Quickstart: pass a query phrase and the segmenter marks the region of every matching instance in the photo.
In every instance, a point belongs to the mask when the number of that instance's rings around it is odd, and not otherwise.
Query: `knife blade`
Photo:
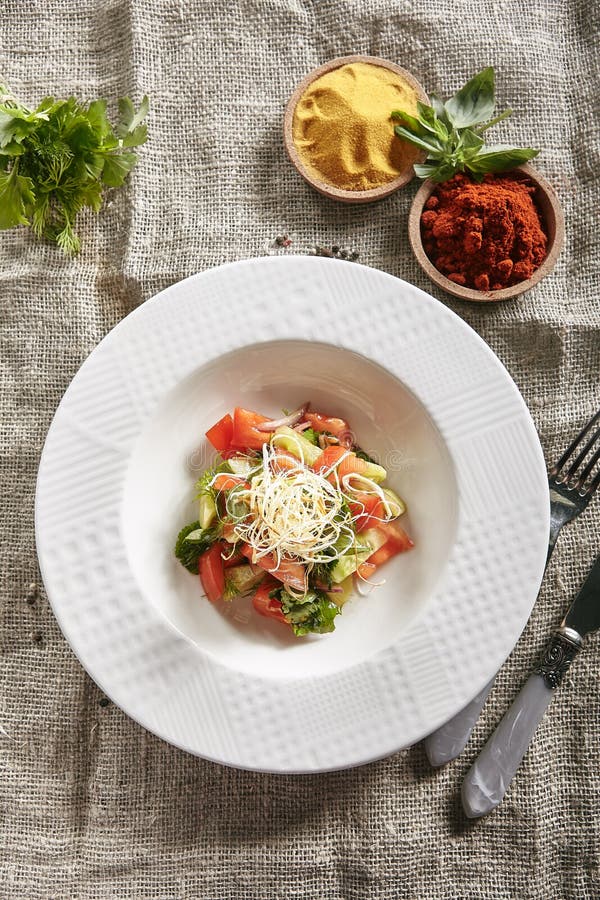
[[[564,619],[561,627],[571,628],[583,638],[600,627],[600,555],[593,566],[579,593],[571,605]]]
[[[554,694],[574,658],[582,647],[584,636],[600,628],[600,559],[599,555],[561,624],[551,637],[541,662],[534,671],[486,744],[465,778],[461,792],[464,811],[469,818],[485,815],[500,803],[526,752],[535,732]]]

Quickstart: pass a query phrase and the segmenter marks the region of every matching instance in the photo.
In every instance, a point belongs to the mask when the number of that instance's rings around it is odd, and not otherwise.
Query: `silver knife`
[[[546,648],[541,662],[527,681],[512,705],[486,744],[468,773],[462,787],[462,803],[467,817],[474,818],[485,815],[500,803],[522,760],[556,689],[561,682],[573,659],[582,647],[584,636],[600,628],[600,559],[599,555],[579,593],[571,605],[560,627],[555,631]]]

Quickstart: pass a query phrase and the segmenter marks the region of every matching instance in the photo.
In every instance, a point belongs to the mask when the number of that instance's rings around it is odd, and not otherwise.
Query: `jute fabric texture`
[[[547,714],[504,804],[486,820],[471,825],[463,818],[458,800],[461,778],[511,700],[598,551],[600,502],[563,532],[529,625],[501,673],[466,753],[442,771],[432,772],[420,746],[360,769],[314,777],[274,777],[231,770],[187,755],[147,733],[102,696],[62,637],[39,581],[33,527],[35,479],[41,448],[57,404],[83,359],[122,317],[162,288],[190,274],[229,261],[268,253],[311,252],[316,245],[345,247],[363,262],[414,282],[452,307],[483,336],[513,375],[533,414],[548,461],[554,459],[599,404],[600,332],[598,218],[598,6],[586,0],[523,3],[516,0],[314,0],[187,0],[5,0],[0,9],[0,75],[23,100],[35,103],[42,95],[151,98],[150,139],[126,188],[114,194],[99,217],[81,217],[82,254],[71,261],[21,229],[0,234],[1,497],[0,822],[0,896],[9,900],[112,900],[118,898],[230,900],[430,900],[557,900],[599,897],[600,643],[592,637]],[[417,184],[375,206],[341,206],[318,196],[292,171],[282,147],[282,113],[286,99],[301,76],[332,57],[359,51],[402,63],[430,90],[450,93],[486,64],[496,66],[499,97],[516,115],[498,129],[497,138],[544,148],[536,164],[557,188],[566,215],[567,243],[554,272],[538,288],[515,302],[482,307],[456,302],[432,286],[414,263],[407,240],[407,212]],[[277,248],[275,238],[289,234],[292,246]]]

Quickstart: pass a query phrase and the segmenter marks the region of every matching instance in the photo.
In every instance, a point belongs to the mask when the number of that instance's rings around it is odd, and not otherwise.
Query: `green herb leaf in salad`
[[[178,534],[174,551],[177,558],[186,569],[194,574],[198,574],[199,558],[220,536],[220,527],[202,529],[198,520],[183,527]]]
[[[308,428],[302,431],[302,436],[316,446],[318,443],[318,439],[319,435],[313,428]]]
[[[296,636],[301,636],[311,633],[328,633],[335,630],[334,620],[340,613],[340,609],[324,592],[310,591],[300,600],[291,596],[283,589],[279,594],[283,613],[293,630]]]
[[[120,187],[137,161],[137,155],[129,149],[145,142],[147,138],[145,119],[149,109],[148,98],[144,97],[137,111],[129,97],[119,100],[120,119],[114,130],[107,117],[106,100],[95,100],[86,106],[72,97],[61,101],[47,96],[33,110],[11,95],[5,85],[0,85],[0,230],[22,225],[29,226],[36,235],[56,243],[67,254],[76,254],[80,248],[80,241],[75,229],[77,215],[86,206],[98,213],[103,203],[102,187]]]
[[[401,122],[394,129],[398,137],[425,151],[427,155],[425,163],[415,164],[414,169],[418,177],[440,183],[447,180],[459,172],[468,172],[475,181],[480,182],[486,173],[496,173],[506,171],[538,155],[539,150],[528,148],[516,148],[506,145],[486,145],[482,135],[486,130],[512,114],[510,108],[492,119],[495,106],[494,68],[489,66],[477,74],[452,97],[444,103],[439,97],[432,95],[432,107],[418,101],[417,106],[417,116],[412,116],[401,110],[396,110],[391,113],[392,118]]]
[[[375,459],[360,447],[356,447],[355,452],[357,457],[371,464],[378,465],[377,460]]]
[[[332,571],[336,565],[337,559],[335,558],[328,562],[316,563],[312,570],[313,582],[330,589],[333,583],[332,576]]]

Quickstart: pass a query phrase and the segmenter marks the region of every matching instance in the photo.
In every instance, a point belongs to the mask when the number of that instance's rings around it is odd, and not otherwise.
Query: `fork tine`
[[[600,408],[593,417],[588,422],[576,437],[551,470],[551,473],[558,474],[571,455],[576,449],[581,441],[586,437],[589,432],[600,418]]]
[[[593,494],[597,489],[600,484],[600,470],[591,483],[586,489],[583,496],[589,496]]]
[[[600,458],[600,449],[598,449],[588,462],[583,470],[578,477],[578,481],[579,485],[583,485],[593,470],[595,465]],[[600,476],[600,470],[597,474]]]
[[[590,439],[586,443],[583,448],[572,463],[566,473],[565,480],[567,481],[574,477],[579,466],[583,461],[596,442],[600,433],[600,427],[594,433]],[[583,474],[577,477],[582,478]],[[590,467],[588,474],[591,469]]]

